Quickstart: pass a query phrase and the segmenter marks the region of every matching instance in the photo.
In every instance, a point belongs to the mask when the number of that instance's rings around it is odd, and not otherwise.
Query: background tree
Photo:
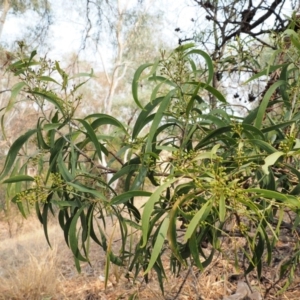
[[[297,1],[276,0],[272,1],[267,0],[255,1],[250,0],[240,1],[231,0],[229,1],[222,1],[216,0],[204,1],[193,0],[188,3],[195,9],[197,17],[193,18],[192,22],[194,26],[193,32],[182,33],[179,41],[183,41],[193,39],[202,46],[200,47],[210,53],[215,65],[214,87],[223,87],[223,91],[228,95],[230,103],[247,107],[257,100],[261,98],[266,83],[252,83],[252,86],[248,88],[242,87],[242,82],[249,78],[267,63],[265,53],[271,53],[278,48],[277,40],[273,38],[276,33],[285,31],[290,20],[286,20],[286,16],[290,14],[292,10],[297,11]],[[211,106],[215,107],[216,103],[214,97],[210,101]],[[228,82],[235,82],[235,85],[229,87]]]
[[[48,28],[51,23],[50,14],[50,2],[47,0],[26,0],[22,1],[14,0],[0,0],[0,9],[1,13],[0,22],[0,42],[2,36],[3,28],[4,28],[8,13],[10,12],[14,14],[22,14],[29,10],[38,13],[41,17],[41,21],[40,19],[39,25],[30,30],[34,30],[35,40],[40,39],[40,41],[38,42],[45,41],[46,33]]]

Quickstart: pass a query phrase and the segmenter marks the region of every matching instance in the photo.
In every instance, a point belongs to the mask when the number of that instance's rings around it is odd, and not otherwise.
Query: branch
[[[11,89],[6,89],[1,91],[0,90],[0,94],[11,91]]]
[[[246,24],[248,26],[245,26],[245,21],[244,23],[243,21],[239,28],[229,35],[225,36],[221,44],[217,49],[218,50],[222,48],[228,41],[235,37],[241,35],[239,34],[243,32],[255,37],[257,40],[261,42],[257,37],[259,35],[266,33],[271,33],[271,30],[261,30],[260,32],[256,33],[252,33],[251,30],[252,30],[263,23],[273,14],[274,14],[275,10],[278,6],[283,0],[275,0],[270,6],[265,9],[269,10],[262,16],[252,24]],[[256,10],[260,7],[258,6],[252,10]],[[234,24],[234,21],[230,22],[230,23]]]
[[[254,29],[256,27],[267,20],[272,14],[275,10],[278,5],[283,1],[281,0],[275,0],[268,9],[267,13],[265,14],[256,21],[251,25],[250,26],[250,30]]]

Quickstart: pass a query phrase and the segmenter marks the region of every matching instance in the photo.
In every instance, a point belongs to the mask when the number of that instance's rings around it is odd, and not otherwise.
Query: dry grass
[[[105,253],[96,245],[92,245],[90,257],[92,263],[92,267],[86,263],[82,263],[82,273],[78,274],[75,269],[72,254],[65,244],[61,230],[54,222],[50,225],[49,234],[52,245],[52,250],[48,246],[41,226],[34,217],[25,222],[18,234],[10,238],[7,223],[0,222],[0,299],[7,300],[11,299],[20,300],[24,299],[37,300],[84,299],[88,300],[97,299],[105,300],[128,299],[131,295],[135,295],[135,299],[171,300],[175,299],[180,300],[220,300],[225,295],[229,295],[235,291],[236,283],[229,280],[231,274],[235,274],[236,270],[226,257],[220,255],[216,258],[205,272],[201,273],[193,268],[182,270],[178,278],[171,274],[170,269],[166,271],[168,277],[164,297],[161,293],[154,273],[150,273],[150,281],[146,285],[141,276],[134,282],[125,278],[124,270],[112,266],[107,289],[104,288],[103,273],[105,261]],[[300,294],[296,286],[280,297],[270,295],[267,299],[286,299],[293,300],[300,299]],[[169,264],[166,257],[166,266]],[[258,284],[257,289],[261,288]]]

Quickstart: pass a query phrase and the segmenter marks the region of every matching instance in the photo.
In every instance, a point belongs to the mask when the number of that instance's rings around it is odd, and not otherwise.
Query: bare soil
[[[32,300],[51,299],[85,299],[89,300],[96,299],[110,300],[123,299],[162,299],[169,300],[173,299],[184,300],[221,300],[224,296],[234,294],[238,280],[246,280],[240,275],[242,271],[235,268],[230,243],[226,244],[227,250],[215,257],[212,263],[203,273],[194,268],[183,269],[178,276],[174,276],[168,268],[168,262],[166,257],[167,277],[164,296],[161,292],[154,272],[150,274],[149,284],[145,283],[142,276],[134,281],[130,278],[125,278],[126,270],[114,266],[110,267],[110,274],[106,290],[104,279],[105,253],[96,245],[92,243],[90,256],[92,267],[87,263],[81,263],[82,270],[81,275],[77,273],[70,249],[66,245],[62,232],[54,220],[50,225],[49,233],[52,249],[46,242],[42,226],[35,217],[31,217],[23,223],[19,222],[11,231],[11,238],[7,222],[0,222],[0,299],[6,300],[11,299],[19,300],[24,299]],[[247,278],[248,282],[254,290],[258,290],[262,296],[267,288],[272,287],[265,299],[288,299],[293,300],[300,299],[300,281],[299,274],[296,274],[296,280],[286,292],[280,295],[276,295],[285,282],[276,282],[278,267],[283,260],[290,256],[292,246],[290,241],[284,239],[278,243],[277,262],[266,268],[261,281],[257,280],[254,273]],[[114,236],[116,242],[113,246],[118,247],[118,237]]]

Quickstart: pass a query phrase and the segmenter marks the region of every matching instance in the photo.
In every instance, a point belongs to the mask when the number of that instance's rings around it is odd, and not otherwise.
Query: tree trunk
[[[4,0],[3,4],[1,8],[2,14],[1,12],[0,23],[0,42],[1,40],[2,34],[5,21],[6,21],[7,14],[9,10],[11,7],[9,0]]]

